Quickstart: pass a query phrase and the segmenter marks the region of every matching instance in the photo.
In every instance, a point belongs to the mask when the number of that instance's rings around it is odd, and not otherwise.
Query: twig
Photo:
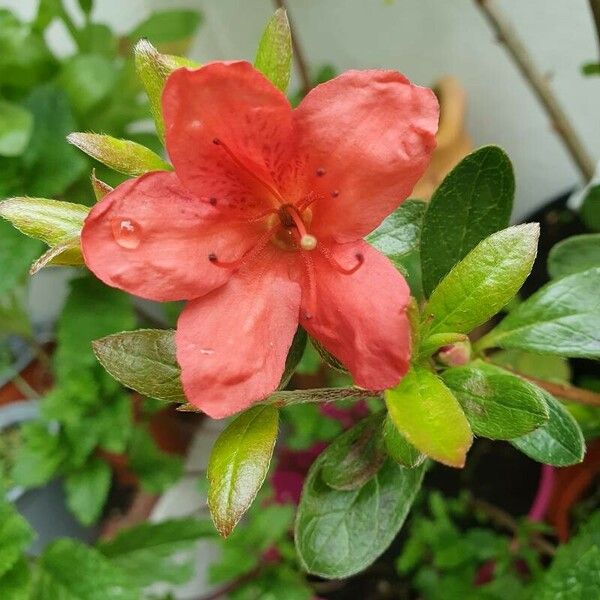
[[[23,394],[26,399],[38,399],[41,397],[38,393],[21,375],[17,374],[12,378],[12,382],[19,392]]]
[[[520,529],[519,524],[511,515],[500,508],[484,500],[472,498],[469,502],[473,508],[486,514],[494,524],[509,531],[515,535],[519,535]],[[555,547],[538,533],[531,533],[530,538],[531,544],[541,553],[550,556],[554,556],[556,552]]]
[[[599,49],[600,51],[600,0],[589,0],[590,7],[593,17],[597,34]]]
[[[549,84],[546,77],[540,72],[532,60],[526,48],[513,27],[493,0],[474,0],[495,31],[499,41],[503,43],[517,65],[522,74],[533,90],[549,116],[553,127],[562,140],[575,164],[587,182],[592,178],[594,171],[594,164],[591,158],[570,122],[568,117],[560,105]],[[594,4],[598,4],[598,0],[591,0]]]
[[[586,405],[600,407],[600,394],[592,391],[580,388],[567,384],[554,383],[530,376],[524,375],[515,371],[515,373],[549,392],[553,395],[563,399]]]
[[[312,87],[309,71],[303,48],[300,42],[290,14],[286,4],[286,0],[274,0],[274,3],[277,8],[281,8],[285,10],[287,14],[291,33],[294,52],[294,56],[299,75],[302,83],[302,90],[304,95],[308,93]]]

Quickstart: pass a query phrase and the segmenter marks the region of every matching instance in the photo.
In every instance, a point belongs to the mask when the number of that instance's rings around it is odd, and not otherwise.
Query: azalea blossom
[[[397,71],[350,71],[313,89],[295,110],[284,95],[247,62],[212,63],[197,69],[179,69],[168,78],[163,95],[166,146],[175,171],[152,172],[121,184],[93,208],[84,224],[81,241],[86,264],[104,283],[156,301],[188,300],[177,323],[176,346],[184,390],[190,402],[216,419],[245,409],[277,389],[295,330],[301,325],[348,368],[358,386],[378,391],[396,385],[407,371],[410,355],[410,335],[406,309],[409,299],[408,285],[392,264],[362,239],[406,199],[429,163],[438,122],[438,103],[431,90],[413,85]]]

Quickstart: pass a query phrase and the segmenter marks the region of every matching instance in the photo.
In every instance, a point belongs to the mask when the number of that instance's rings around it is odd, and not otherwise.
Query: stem
[[[281,8],[285,10],[287,14],[291,33],[294,52],[294,57],[298,71],[302,84],[302,91],[305,96],[312,88],[310,75],[302,45],[301,45],[294,26],[291,15],[286,5],[286,0],[274,0],[274,3],[277,8]]]
[[[38,399],[41,397],[38,393],[21,375],[17,374],[12,378],[12,382],[19,392],[20,392],[24,395],[26,399]]]
[[[515,372],[518,375],[528,380],[549,392],[553,395],[563,399],[582,404],[591,406],[600,407],[600,393],[594,392],[567,384],[563,384],[550,382],[530,376]]]
[[[600,51],[600,0],[589,0],[590,7],[593,17],[597,34],[599,49]]]
[[[196,600],[216,600],[227,597],[232,592],[239,588],[242,585],[255,578],[260,572],[262,568],[262,564],[260,564],[247,573],[237,578],[208,594],[197,598]]]
[[[474,0],[496,33],[499,41],[503,43],[522,74],[533,90],[549,116],[554,129],[562,140],[573,161],[586,181],[590,180],[594,173],[594,164],[569,120],[568,116],[561,107],[546,78],[538,69],[532,60],[525,46],[514,29],[493,0]],[[598,4],[598,0],[589,0],[594,4]]]
[[[63,22],[70,34],[77,47],[80,48],[81,45],[80,40],[79,31],[77,27],[71,17],[68,11],[65,7],[62,1],[59,1],[57,8],[59,17]]]
[[[472,498],[470,503],[473,508],[482,512],[487,515],[492,522],[497,526],[505,529],[517,536],[520,532],[520,528],[518,523],[511,515],[500,508],[484,500]],[[554,556],[556,552],[556,548],[539,534],[534,532],[530,536],[530,542],[540,553],[550,556]]]

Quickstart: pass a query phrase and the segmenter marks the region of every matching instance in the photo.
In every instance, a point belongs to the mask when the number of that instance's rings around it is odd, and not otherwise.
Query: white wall
[[[476,144],[497,143],[506,149],[515,163],[518,183],[518,204],[515,216],[520,217],[536,206],[579,182],[579,176],[533,96],[501,46],[494,41],[492,33],[472,0],[396,0],[390,3],[383,0],[288,0],[288,5],[309,60],[314,64],[331,62],[341,70],[349,68],[384,67],[396,68],[420,84],[430,84],[441,74],[451,73],[460,78],[467,90],[469,98],[468,126]],[[580,65],[599,56],[586,0],[496,0],[513,22],[529,46],[533,57],[543,71],[552,74],[552,85],[594,158],[600,158],[600,78],[585,78],[580,75]],[[96,0],[96,17],[110,22],[120,30],[125,30],[151,8],[179,6],[197,7],[205,13],[206,21],[193,48],[193,55],[200,60],[252,57],[262,28],[272,9],[272,2],[264,0]],[[31,14],[35,2],[31,0],[0,0],[0,6],[18,6],[21,14]]]

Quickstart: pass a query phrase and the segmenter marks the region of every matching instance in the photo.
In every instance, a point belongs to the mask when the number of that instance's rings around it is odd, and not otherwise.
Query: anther
[[[316,175],[320,177],[324,176],[326,172],[324,168],[322,167],[320,167],[316,169]]]
[[[302,249],[307,251],[314,250],[317,245],[317,241],[316,237],[310,234],[303,234],[300,240],[300,245]]]

